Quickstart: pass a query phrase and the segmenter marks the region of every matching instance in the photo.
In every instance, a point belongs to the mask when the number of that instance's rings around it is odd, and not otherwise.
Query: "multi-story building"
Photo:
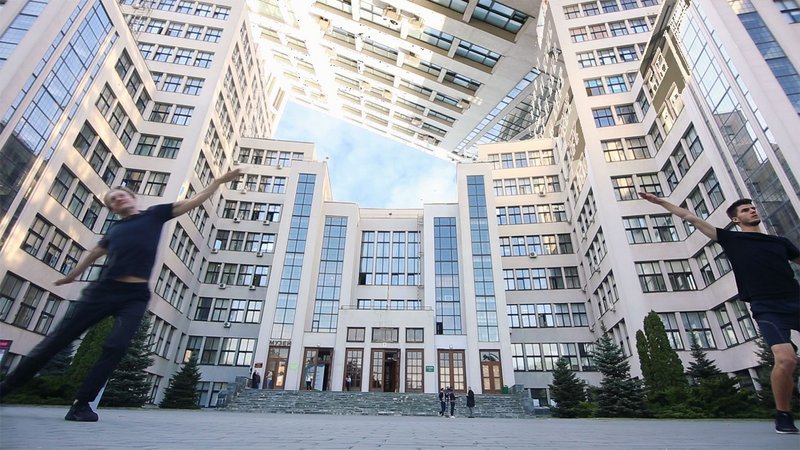
[[[591,359],[592,343],[607,329],[639,372],[635,335],[648,311],[657,311],[684,362],[693,336],[722,369],[751,384],[757,363],[753,350],[756,331],[746,305],[737,299],[729,264],[718,246],[635,195],[641,190],[667,196],[713,222],[725,227],[724,207],[737,197],[751,196],[761,208],[768,230],[798,240],[797,141],[789,131],[798,124],[797,11],[791,2],[687,2],[682,0],[510,1],[349,2],[137,0],[12,0],[1,6],[0,33],[0,159],[0,233],[0,339],[14,341],[1,369],[12,367],[68,310],[83,284],[52,286],[115,221],[99,200],[112,185],[123,184],[137,191],[142,206],[184,198],[203,188],[213,176],[238,165],[246,173],[197,210],[168,224],[152,281],[150,342],[156,362],[148,369],[155,402],[180,363],[196,356],[203,374],[201,405],[212,406],[226,385],[254,370],[273,373],[273,389],[342,390],[348,374],[356,391],[434,392],[442,385],[491,393],[519,383],[544,405],[552,369],[561,356],[592,385],[600,381]],[[289,96],[436,155],[457,160],[458,202],[404,210],[364,209],[334,200],[325,163],[315,160],[313,144],[270,140]],[[85,271],[83,282],[99,277],[100,264]]]

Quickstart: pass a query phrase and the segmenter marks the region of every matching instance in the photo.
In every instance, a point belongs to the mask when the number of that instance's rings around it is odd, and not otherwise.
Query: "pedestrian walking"
[[[471,387],[468,387],[468,390],[466,398],[466,406],[468,407],[469,413],[469,418],[474,418],[475,396],[475,395]]]
[[[99,418],[90,406],[113,371],[125,354],[146,310],[150,295],[148,283],[156,257],[163,224],[199,206],[223,184],[240,176],[238,169],[226,173],[211,182],[209,186],[190,199],[153,206],[144,211],[138,210],[136,194],[128,188],[120,186],[114,187],[104,197],[104,202],[110,211],[121,217],[98,243],[65,277],[54,282],[58,286],[71,283],[98,258],[107,256],[102,276],[84,289],[69,319],[62,320],[53,332],[44,338],[17,366],[0,385],[0,397],[4,397],[27,382],[57,353],[94,325],[109,316],[116,317],[113,327],[104,344],[101,355],[90,370],[76,393],[74,402],[64,419],[69,421],[94,422]]]
[[[261,379],[260,375],[258,371],[254,370],[252,374],[251,381],[251,387],[254,389],[259,389],[260,387]]]
[[[650,193],[640,192],[640,197],[663,208],[691,224],[702,233],[722,246],[733,270],[740,299],[750,303],[750,309],[764,339],[770,347],[775,361],[770,377],[772,390],[776,407],[775,428],[777,433],[799,433],[790,411],[791,398],[794,386],[793,373],[797,364],[797,346],[791,342],[791,330],[800,331],[800,287],[794,276],[789,260],[800,266],[800,251],[795,244],[783,237],[765,234],[760,227],[761,219],[751,199],[738,199],[727,208],[726,212],[732,223],[738,226],[742,231],[732,231],[715,227],[690,212]]]
[[[439,416],[444,416],[445,414],[446,408],[446,404],[445,389],[442,387],[439,392],[438,397],[440,404],[440,409]]]

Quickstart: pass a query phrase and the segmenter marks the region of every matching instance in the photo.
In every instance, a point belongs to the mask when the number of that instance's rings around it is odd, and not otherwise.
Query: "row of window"
[[[251,366],[256,343],[257,339],[231,337],[189,336],[183,356],[184,362],[193,356],[197,358],[198,364],[205,365],[236,366]]]
[[[588,327],[589,323],[585,303],[562,303],[548,304],[511,304],[507,305],[507,313],[510,328],[539,328],[562,327]]]
[[[508,269],[504,269],[503,274],[506,291],[529,290],[542,290],[577,289],[581,288],[580,280],[577,267],[572,266],[568,267],[534,268]]]
[[[205,79],[196,77],[186,76],[179,74],[156,72],[151,72],[151,75],[158,90],[166,92],[174,92],[197,96],[201,94]]]
[[[646,43],[641,43],[633,45],[624,45],[576,53],[577,61],[582,68],[590,67],[594,67],[598,65],[607,65],[637,61],[644,55]],[[632,84],[636,71],[626,75],[630,84]]]
[[[158,295],[162,297],[165,301],[180,311],[182,309],[184,297],[190,292],[188,286],[170,269],[166,265],[162,265],[158,280],[157,280],[154,291]]]
[[[269,233],[247,232],[221,229],[216,231],[216,235],[211,244],[212,251],[216,250],[253,252],[258,253],[274,253],[275,248],[276,236],[274,233]]]
[[[268,150],[253,148],[242,147],[239,148],[236,161],[240,163],[246,164],[285,167],[291,167],[293,161],[302,161],[305,154],[298,152],[280,151]]]
[[[652,158],[653,156],[644,136],[638,136],[620,139],[605,140],[601,141],[601,147],[603,151],[606,162],[613,162]]]
[[[500,237],[500,242],[501,256],[527,256],[534,257],[540,255],[571,254],[574,253],[571,237],[569,233],[560,234],[530,235],[522,236]]]
[[[199,2],[188,0],[154,0],[150,2],[154,8],[165,11],[173,11],[178,13],[194,15],[200,17],[207,17],[222,20],[227,20],[230,15],[231,7],[217,5],[212,3]],[[136,5],[140,0],[119,0],[120,4],[127,5]]]
[[[599,128],[620,125],[639,123],[639,118],[633,104],[624,104],[622,105],[610,106],[606,107],[594,108],[592,110],[595,126]]]
[[[496,212],[497,224],[502,225],[525,224],[563,222],[568,221],[564,203],[557,203],[555,204],[525,205],[521,206],[497,207]]]
[[[598,5],[598,1],[590,1],[577,4],[571,4],[563,7],[564,14],[567,19],[573,19],[581,17],[588,17],[603,14],[616,12],[622,10],[629,10],[638,8],[658,5],[661,0],[600,0]]]
[[[200,297],[192,320],[199,321],[239,323],[243,323],[258,324],[261,320],[264,301],[262,300],[245,299]]]
[[[543,149],[541,150],[533,150],[511,153],[489,154],[488,161],[493,164],[493,169],[503,169],[540,166],[552,165],[556,164],[554,149]]]
[[[628,92],[629,88],[624,74],[604,76],[605,84],[603,78],[596,78],[584,80],[585,89],[588,96],[597,96],[601,95]]]
[[[650,25],[654,25],[657,16],[650,16],[648,18],[643,17],[627,19],[627,21],[620,21],[608,23],[600,23],[583,27],[577,27],[569,29],[570,36],[573,42],[577,43],[586,41],[626,35],[630,33],[634,34],[650,32]]]
[[[267,224],[274,222],[279,222],[281,219],[282,205],[278,204],[240,201],[226,200],[224,204],[220,203],[221,210],[219,216],[226,219],[232,219],[235,221],[248,220],[265,222]]]
[[[561,192],[561,184],[559,175],[549,175],[547,176],[539,176],[519,178],[503,179],[497,179],[493,180],[494,195],[498,196],[529,195],[534,193],[541,194],[549,192]]]
[[[566,358],[572,371],[597,371],[593,358],[594,343],[511,343],[512,355],[512,366],[515,371],[553,371],[559,358]]]
[[[270,271],[270,266],[264,265],[259,265],[228,263],[208,262],[202,279],[202,283],[218,284],[220,288],[231,286],[246,286],[267,287]]]
[[[357,309],[364,310],[422,310],[422,304],[421,300],[417,299],[357,299]]]
[[[139,16],[130,16],[130,27],[133,32],[143,31],[148,33],[195,40],[202,40],[208,42],[217,43],[221,38],[224,29],[193,24],[187,24],[182,22],[172,21],[167,21],[160,19],[153,18],[148,21],[147,18]]]
[[[15,326],[41,334],[47,334],[60,307],[65,300],[30,282],[24,290],[26,281],[11,272],[7,272],[0,286],[0,321],[8,322]],[[19,300],[18,307],[13,317],[8,317],[16,301]]]
[[[399,328],[385,327],[374,327],[371,330],[372,336],[371,343],[399,343]],[[424,328],[405,328],[405,342],[410,343],[420,343],[424,342]],[[347,342],[365,342],[365,327],[347,327]]]
[[[163,45],[159,45],[141,42],[137,44],[143,59],[183,65],[189,65],[197,67],[206,68],[210,66],[213,61],[214,53],[187,48],[183,48]]]
[[[230,182],[230,189],[235,190],[240,190],[244,193],[249,192],[274,193],[283,194],[286,190],[287,178],[268,175],[248,174],[242,174],[239,178]]]

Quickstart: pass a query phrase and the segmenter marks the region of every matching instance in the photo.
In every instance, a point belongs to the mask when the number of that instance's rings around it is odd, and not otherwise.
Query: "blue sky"
[[[278,126],[275,139],[311,142],[315,144],[317,160],[324,160],[327,156],[334,201],[353,202],[364,208],[419,208],[425,203],[456,202],[455,177],[455,164],[426,154],[402,144],[313,109],[289,102]]]

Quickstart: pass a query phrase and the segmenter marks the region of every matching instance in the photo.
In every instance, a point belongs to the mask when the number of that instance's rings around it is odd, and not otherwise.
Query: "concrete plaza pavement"
[[[390,449],[640,449],[800,449],[800,435],[777,435],[770,420],[643,420],[621,419],[502,419],[374,416],[288,415],[230,412],[210,410],[193,411],[148,409],[99,409],[100,421],[96,423],[79,423],[63,421],[66,407],[1,405],[0,410],[0,448],[4,450],[19,449],[254,449]]]

